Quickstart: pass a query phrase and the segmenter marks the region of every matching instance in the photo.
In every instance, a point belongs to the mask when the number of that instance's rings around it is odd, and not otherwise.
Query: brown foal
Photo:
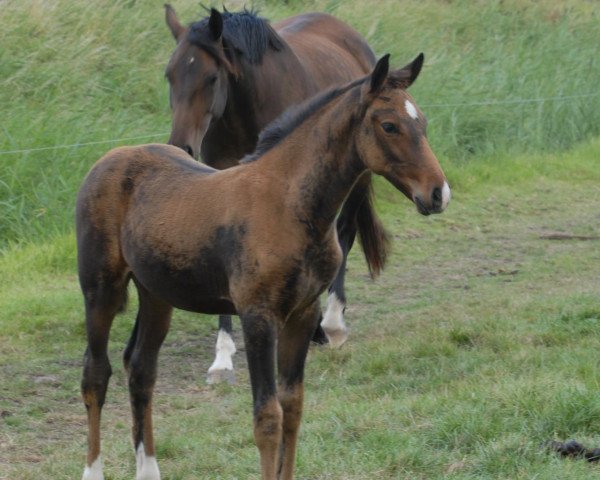
[[[162,144],[119,148],[108,153],[91,169],[82,186],[77,201],[77,232],[79,275],[85,302],[88,342],[83,373],[82,392],[89,419],[88,454],[84,480],[103,479],[100,457],[100,415],[111,370],[106,350],[113,317],[123,307],[128,281],[133,278],[140,298],[136,326],[124,355],[129,381],[138,480],[160,479],[153,441],[151,414],[158,352],[168,330],[173,307],[197,312],[240,315],[243,329],[254,404],[254,437],[259,450],[262,480],[292,480],[297,438],[302,413],[304,365],[310,341],[320,316],[319,296],[330,284],[342,262],[342,252],[337,239],[335,217],[353,186],[367,170],[383,176],[415,203],[419,212],[425,215],[445,210],[451,193],[441,168],[427,141],[425,119],[406,90],[419,74],[423,60],[422,54],[406,67],[388,73],[388,55],[382,58],[369,76],[322,94],[281,117],[262,133],[257,151],[235,168],[219,171],[195,162],[179,148]]]

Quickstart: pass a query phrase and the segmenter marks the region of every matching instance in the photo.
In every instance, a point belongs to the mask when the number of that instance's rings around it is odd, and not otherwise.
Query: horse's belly
[[[236,310],[229,296],[229,283],[226,273],[217,265],[209,264],[185,268],[175,267],[170,263],[156,259],[148,260],[135,262],[130,265],[134,277],[150,292],[175,307],[184,310],[209,314],[236,314]]]
[[[182,272],[178,272],[178,274],[170,278],[157,279],[151,276],[144,275],[140,278],[136,277],[143,286],[152,293],[176,308],[188,311],[209,314],[227,314],[232,315],[237,313],[235,307],[229,298],[220,295],[215,291],[214,286],[206,282],[193,281],[183,278]]]

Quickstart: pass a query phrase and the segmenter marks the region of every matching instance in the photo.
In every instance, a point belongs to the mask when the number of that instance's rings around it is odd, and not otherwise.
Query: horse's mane
[[[315,112],[358,85],[365,81],[366,77],[352,81],[351,83],[322,92],[300,104],[291,107],[287,109],[278,117],[264,128],[260,134],[256,148],[254,152],[244,157],[239,163],[248,163],[256,160],[279,143]]]
[[[251,64],[260,64],[266,52],[270,48],[276,51],[280,51],[287,47],[285,43],[270,25],[267,19],[259,17],[256,11],[245,9],[239,12],[231,12],[225,11],[221,14],[223,19],[223,42],[226,52],[229,56],[232,50],[241,55]],[[188,41],[214,55],[216,53],[214,45],[209,41],[206,33],[208,29],[208,17],[189,25]]]

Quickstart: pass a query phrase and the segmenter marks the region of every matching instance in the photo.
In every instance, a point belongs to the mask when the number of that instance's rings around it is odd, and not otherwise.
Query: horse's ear
[[[185,27],[181,24],[177,16],[175,11],[169,3],[164,5],[165,8],[166,22],[171,31],[172,34],[176,41],[178,41],[180,37],[183,33],[185,31]]]
[[[390,55],[386,54],[378,61],[371,75],[370,88],[369,93],[377,93],[381,88],[386,80],[389,69],[389,59]]]
[[[398,84],[402,88],[406,89],[415,81],[419,74],[422,68],[424,60],[424,54],[420,53],[413,61],[404,67],[391,73],[391,75]]]
[[[212,38],[215,42],[221,38],[223,31],[223,19],[221,13],[215,9],[211,7],[211,12],[208,24],[209,24],[209,30]]]

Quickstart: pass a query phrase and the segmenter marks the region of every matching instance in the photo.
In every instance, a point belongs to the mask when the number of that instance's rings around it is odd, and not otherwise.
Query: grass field
[[[425,50],[428,62],[412,93],[430,119],[430,138],[453,187],[453,201],[444,215],[425,218],[387,183],[377,182],[378,209],[394,238],[394,253],[385,274],[375,282],[369,280],[359,250],[352,253],[348,275],[350,341],[341,349],[313,348],[308,362],[306,398],[297,469],[298,479],[589,479],[599,474],[597,465],[557,458],[542,446],[547,440],[574,438],[591,447],[600,447],[600,164],[600,96],[572,97],[599,93],[600,66],[596,52],[600,36],[599,7],[585,0],[562,1],[453,2],[428,0],[423,2],[296,1],[264,3],[263,14],[275,19],[304,10],[329,10],[350,22],[366,35],[378,53],[391,52],[397,65]],[[86,415],[78,392],[84,341],[82,301],[77,283],[72,219],[75,193],[86,170],[101,154],[118,142],[0,155],[0,479],[79,478],[85,458]],[[163,69],[173,44],[162,19],[162,2],[0,1],[0,20],[5,27],[0,44],[0,152],[93,142],[158,133],[154,140],[165,140],[170,121]],[[257,453],[251,433],[251,405],[242,340],[238,334],[237,385],[205,386],[203,377],[212,359],[216,319],[178,312],[161,354],[154,426],[163,479],[259,479]],[[120,356],[134,319],[134,294],[128,312],[116,319],[111,340],[112,377],[103,422],[103,454],[107,479],[134,478],[135,462],[131,446],[129,406]],[[174,3],[184,21],[198,18],[197,3],[188,0]],[[561,97],[573,98],[539,102],[460,106],[455,104]]]

